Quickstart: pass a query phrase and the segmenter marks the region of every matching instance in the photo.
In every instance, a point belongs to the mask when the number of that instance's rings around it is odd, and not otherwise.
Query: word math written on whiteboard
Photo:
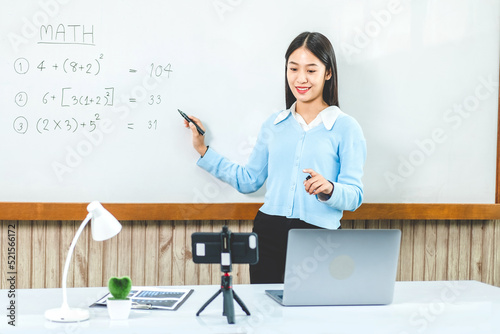
[[[150,91],[130,95],[130,90],[117,86],[116,81],[110,80],[116,72],[122,79],[124,74],[130,76],[145,75],[150,79],[170,79],[174,69],[170,62],[161,63],[151,62],[136,64],[127,68],[113,69],[114,59],[108,59],[105,52],[93,51],[98,48],[98,30],[94,25],[82,24],[48,24],[39,26],[38,40],[34,43],[47,48],[34,54],[13,58],[12,73],[22,78],[14,84],[19,85],[11,98],[18,113],[12,116],[12,128],[18,134],[33,133],[37,135],[63,133],[94,132],[98,127],[100,122],[107,113],[118,112],[114,108],[119,104],[127,104],[133,108],[138,104],[147,108],[160,107],[166,96]],[[140,120],[121,124],[125,129],[132,130],[141,128],[151,131],[157,130],[160,122],[156,116]],[[46,85],[33,85],[33,75],[37,75],[35,80],[50,82]],[[81,52],[82,45],[87,50],[91,48],[92,52]]]

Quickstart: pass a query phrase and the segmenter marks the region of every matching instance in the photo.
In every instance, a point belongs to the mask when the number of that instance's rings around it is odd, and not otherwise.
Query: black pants
[[[284,280],[286,253],[289,229],[301,228],[303,229],[320,228],[298,219],[290,219],[280,216],[273,216],[265,214],[259,211],[255,217],[253,231],[258,235],[259,251],[259,263],[250,266],[250,280],[252,284],[265,283],[283,283]]]

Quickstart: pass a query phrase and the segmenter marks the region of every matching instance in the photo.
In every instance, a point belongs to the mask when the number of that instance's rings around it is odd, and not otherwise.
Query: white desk
[[[493,334],[500,334],[500,288],[473,281],[457,281],[453,282],[397,282],[393,304],[385,306],[302,307],[282,307],[265,295],[264,290],[281,288],[281,285],[236,285],[234,289],[252,313],[247,317],[235,301],[236,324],[228,325],[226,317],[222,316],[222,295],[218,296],[204,311],[199,317],[195,316],[198,309],[218,290],[219,286],[192,286],[196,290],[178,311],[144,310],[132,310],[130,318],[125,321],[110,321],[105,308],[90,308],[90,320],[77,324],[59,324],[46,321],[43,315],[45,310],[60,306],[62,299],[61,289],[47,289],[17,290],[16,329],[8,325],[9,319],[5,316],[9,301],[6,290],[1,290],[0,307],[3,311],[0,323],[0,333],[139,333],[143,334],[156,333],[322,333],[383,333],[410,334],[414,333]],[[68,291],[69,303],[71,307],[87,307],[107,292],[106,288],[75,288]]]

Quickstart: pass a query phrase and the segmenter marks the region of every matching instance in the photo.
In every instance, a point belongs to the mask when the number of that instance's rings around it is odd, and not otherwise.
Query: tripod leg
[[[200,316],[199,315],[215,298],[222,292],[222,289],[219,289],[206,303],[202,306],[196,314],[196,316]]]
[[[250,315],[250,313],[248,309],[244,303],[239,297],[233,289],[233,295],[234,299],[235,299],[242,309],[247,315]]]
[[[230,289],[223,289],[223,315],[227,317],[227,320],[229,324],[233,324],[235,323],[234,316],[234,309],[233,294],[233,290],[229,288]]]

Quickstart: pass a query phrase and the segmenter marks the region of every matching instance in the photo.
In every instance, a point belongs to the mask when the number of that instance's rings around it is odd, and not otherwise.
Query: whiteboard
[[[265,187],[254,194],[242,195],[196,166],[197,154],[192,147],[190,130],[184,128],[178,109],[202,119],[207,129],[206,143],[231,160],[244,164],[249,156],[262,122],[273,113],[284,108],[284,53],[292,39],[302,31],[320,31],[330,39],[336,51],[339,74],[340,107],[346,113],[356,118],[364,130],[368,152],[364,178],[365,202],[390,203],[494,203],[495,191],[499,61],[499,0],[361,1],[244,1],[240,0],[144,1],[51,0],[14,2],[2,0],[1,22],[0,59],[0,97],[3,105],[0,114],[0,201],[43,202],[87,202],[93,200],[115,203],[222,203],[263,201]]]

